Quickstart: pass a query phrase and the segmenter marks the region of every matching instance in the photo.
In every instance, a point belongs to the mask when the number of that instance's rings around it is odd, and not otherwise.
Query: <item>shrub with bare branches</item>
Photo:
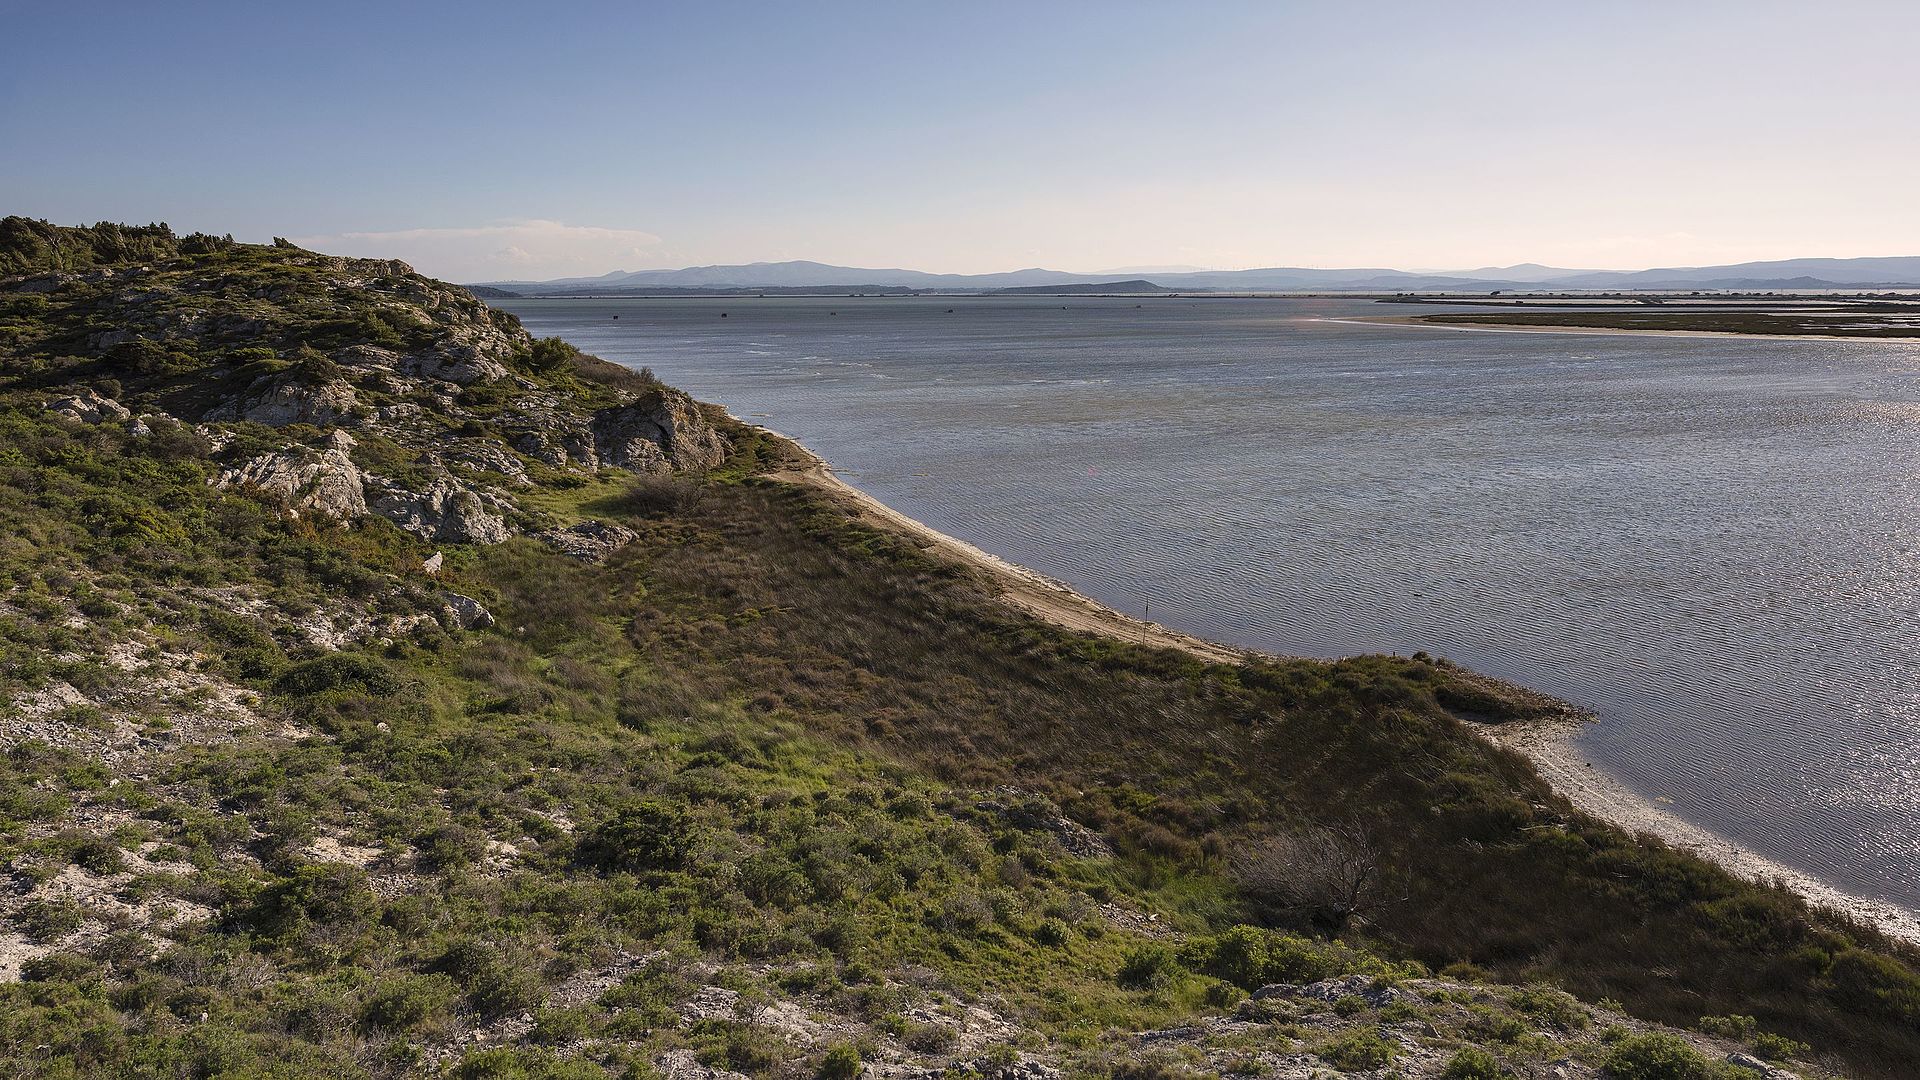
[[[1338,825],[1307,825],[1267,838],[1238,853],[1233,860],[1234,874],[1244,889],[1256,899],[1302,913],[1316,923],[1337,930],[1373,908],[1379,901],[1379,851],[1362,827],[1349,823]]]

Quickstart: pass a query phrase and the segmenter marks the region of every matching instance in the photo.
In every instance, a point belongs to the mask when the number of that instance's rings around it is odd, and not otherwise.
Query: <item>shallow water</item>
[[[560,335],[610,360],[651,367],[670,382],[808,443],[850,481],[908,514],[1136,613],[1212,638],[1292,654],[1431,651],[1576,701],[1602,717],[1581,739],[1594,762],[1694,822],[1855,893],[1920,907],[1920,344],[1472,332],[1331,321],[1396,311],[1361,300],[1024,298],[834,298],[502,301],[538,335]]]

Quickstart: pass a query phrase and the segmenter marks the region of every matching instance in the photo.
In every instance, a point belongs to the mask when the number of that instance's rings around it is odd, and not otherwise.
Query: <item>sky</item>
[[[1362,266],[1452,270],[1529,261],[1576,268],[1643,268],[1813,256],[1920,255],[1920,82],[1912,63],[1920,6],[1907,0],[1801,3],[1168,2],[766,3],[151,3],[0,1],[0,210],[67,223],[154,221],[261,242],[278,235],[323,251],[407,259],[426,273],[461,281],[533,279],[691,265],[796,259],[944,272],[1155,267]]]

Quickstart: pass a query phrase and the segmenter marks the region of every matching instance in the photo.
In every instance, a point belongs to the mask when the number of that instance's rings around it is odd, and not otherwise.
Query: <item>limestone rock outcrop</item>
[[[325,426],[336,424],[351,417],[357,403],[353,387],[343,380],[335,379],[316,385],[282,375],[268,375],[254,381],[240,397],[216,407],[205,414],[205,421],[250,421],[276,427],[297,423]]]
[[[265,270],[212,284],[185,265],[91,271],[47,280],[51,296],[67,290],[85,333],[72,338],[141,403],[142,415],[94,389],[67,388],[45,408],[76,423],[122,425],[136,437],[171,432],[168,413],[199,420],[194,430],[219,465],[214,484],[257,494],[296,512],[345,521],[375,514],[422,538],[443,543],[497,544],[521,532],[538,511],[515,500],[561,472],[706,470],[724,462],[730,443],[690,397],[648,378],[564,348],[536,358],[541,347],[513,315],[493,309],[465,289],[419,276],[401,262],[328,257],[294,249],[260,253]],[[615,525],[591,524],[542,538],[574,558],[601,560],[634,537]],[[276,443],[248,424],[291,430]]]
[[[427,539],[458,543],[492,544],[503,542],[515,534],[506,521],[513,505],[498,496],[477,489],[449,477],[435,478],[422,491],[414,491],[386,478],[367,477],[367,509],[407,531]]]
[[[470,342],[448,341],[428,351],[407,356],[399,367],[405,374],[463,385],[497,381],[508,377],[508,369],[492,357],[505,350],[489,349]]]
[[[364,516],[368,511],[361,471],[353,463],[345,447],[335,444],[321,451],[299,446],[254,457],[222,472],[217,482],[221,487],[252,491],[283,502],[295,510],[310,510],[340,521]]]
[[[46,404],[46,411],[84,423],[126,422],[132,415],[128,409],[112,398],[103,396],[91,388],[83,388],[73,395],[55,400]]]
[[[450,623],[462,629],[470,630],[492,626],[495,621],[490,611],[477,600],[459,593],[448,592],[442,596],[444,610]]]
[[[546,530],[534,536],[559,553],[586,562],[600,562],[628,544],[638,539],[638,534],[629,528],[595,520],[589,520],[566,528]]]
[[[703,470],[719,465],[726,458],[727,442],[701,415],[691,398],[678,391],[664,389],[644,395],[631,404],[597,411],[590,422],[594,443],[601,465],[640,471],[656,471],[664,467],[682,470]]]

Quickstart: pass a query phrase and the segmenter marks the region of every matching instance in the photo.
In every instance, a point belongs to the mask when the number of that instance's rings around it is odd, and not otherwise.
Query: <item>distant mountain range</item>
[[[980,292],[1014,289],[1148,291],[1215,291],[1248,292],[1333,291],[1374,292],[1527,290],[1789,290],[1875,288],[1920,288],[1920,256],[1842,259],[1810,258],[1711,266],[1623,271],[1566,269],[1533,264],[1428,273],[1381,268],[1330,269],[1281,267],[1227,271],[1125,272],[1090,274],[1034,268],[991,274],[938,274],[902,269],[853,268],[806,261],[699,266],[675,270],[618,271],[597,277],[479,283],[481,288],[518,295],[605,295],[662,292],[773,290],[851,292],[914,290]]]

